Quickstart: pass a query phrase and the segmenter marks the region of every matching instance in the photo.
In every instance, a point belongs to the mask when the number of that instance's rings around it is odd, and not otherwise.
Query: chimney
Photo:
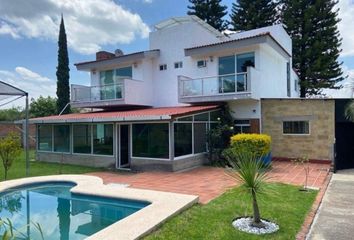
[[[117,57],[125,55],[124,54],[122,50],[120,49],[116,49],[115,52],[115,56]]]
[[[110,59],[116,56],[115,55],[115,54],[105,51],[98,51],[100,52],[96,52],[96,60],[105,60]]]

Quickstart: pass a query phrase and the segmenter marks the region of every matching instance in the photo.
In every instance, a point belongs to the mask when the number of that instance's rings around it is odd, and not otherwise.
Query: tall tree
[[[277,5],[273,0],[237,0],[232,4],[232,8],[230,16],[231,20],[231,25],[233,29],[237,31],[240,30],[249,30],[253,29],[272,25],[277,22],[277,13],[276,9]]]
[[[57,79],[57,93],[56,91],[57,97],[57,111],[59,114],[70,101],[69,77],[69,62],[67,46],[67,41],[63,17],[62,15],[61,19],[59,35],[58,44],[58,64],[56,73]],[[72,110],[70,110],[70,104],[63,113],[68,113]]]
[[[56,105],[57,99],[49,96],[45,98],[45,97],[40,96],[38,99],[31,99],[30,107],[30,111],[29,112],[31,117],[35,118],[36,117],[42,117],[47,116],[54,115],[57,113],[57,109]]]
[[[343,80],[341,67],[342,63],[338,62],[338,58],[341,51],[340,47],[341,43],[341,38],[336,24],[341,20],[337,18],[339,11],[334,9],[338,1],[328,0],[282,0],[282,20],[286,27],[287,31],[292,38],[293,42],[293,66],[299,75],[300,83],[300,96],[305,97],[308,95],[315,95],[319,94],[322,88],[333,88],[337,82]]]
[[[223,18],[227,13],[227,6],[225,5],[221,5],[221,0],[190,0],[188,1],[192,4],[188,7],[189,11],[186,13],[189,15],[195,15],[197,16],[219,31],[224,31],[227,27],[227,23],[223,19]]]

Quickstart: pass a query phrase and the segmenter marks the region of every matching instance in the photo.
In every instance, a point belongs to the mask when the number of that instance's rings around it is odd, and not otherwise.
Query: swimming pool
[[[77,240],[84,239],[149,205],[149,202],[132,200],[108,198],[84,195],[71,193],[70,191],[76,184],[64,182],[46,182],[12,188],[0,193],[0,216],[2,219],[9,218],[13,224],[20,239],[26,239],[28,236],[32,239],[41,239],[40,232],[34,223],[38,223],[43,233],[44,239],[49,240]],[[0,231],[0,237],[2,232]]]

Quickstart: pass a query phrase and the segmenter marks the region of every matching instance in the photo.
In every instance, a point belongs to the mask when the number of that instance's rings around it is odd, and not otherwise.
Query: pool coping
[[[113,186],[104,184],[102,179],[98,177],[85,175],[54,175],[52,176],[46,176],[25,178],[1,182],[0,187],[0,192],[24,185],[51,182],[70,182],[76,184],[70,191],[73,193],[94,196],[114,198],[120,198],[150,202],[151,204],[121,220],[92,235],[85,239],[92,240],[113,240],[126,239],[124,240],[138,239],[148,234],[154,230],[164,222],[174,216],[198,202],[199,196],[150,190]]]

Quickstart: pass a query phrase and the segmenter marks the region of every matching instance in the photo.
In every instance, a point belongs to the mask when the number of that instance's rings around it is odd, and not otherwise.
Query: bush
[[[259,157],[267,155],[270,151],[271,138],[269,135],[263,134],[238,134],[231,137],[230,146],[231,148],[237,152],[249,152],[253,153],[257,157]]]
[[[21,152],[21,142],[20,138],[16,133],[12,132],[10,132],[7,136],[1,139],[0,140],[0,159],[2,160],[4,171],[4,178],[6,181],[8,171],[11,167],[14,160]]]

